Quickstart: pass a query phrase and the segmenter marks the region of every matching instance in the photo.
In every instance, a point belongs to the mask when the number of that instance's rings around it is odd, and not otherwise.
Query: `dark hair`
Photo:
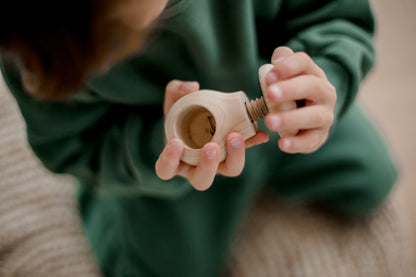
[[[126,0],[37,0],[9,0],[2,4],[2,12],[0,18],[0,49],[15,54],[18,58],[21,66],[22,80],[25,87],[29,92],[41,98],[50,99],[58,98],[75,93],[84,83],[88,77],[107,66],[109,62],[114,61],[139,45],[140,41],[139,35],[126,27],[118,20],[111,16],[112,10]]]

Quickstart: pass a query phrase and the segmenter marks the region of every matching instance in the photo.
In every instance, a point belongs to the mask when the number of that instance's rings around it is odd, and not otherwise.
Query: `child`
[[[346,215],[365,215],[375,210],[384,200],[395,181],[396,171],[379,136],[354,103],[359,84],[374,64],[374,53],[371,40],[374,29],[372,12],[366,0],[262,0],[165,0],[81,1],[67,2],[62,9],[53,0],[34,4],[27,0],[25,12],[15,3],[5,4],[0,33],[0,46],[4,51],[2,58],[2,71],[27,123],[28,139],[35,153],[50,171],[74,175],[80,182],[79,207],[85,230],[103,273],[107,276],[216,276],[221,272],[231,240],[244,210],[259,191],[270,187],[280,196],[296,201],[315,204]],[[179,161],[183,145],[175,140],[164,143],[163,117],[177,99],[202,87],[222,91],[244,90],[251,99],[261,95],[256,72],[261,65],[271,61],[275,68],[266,76],[268,97],[275,102],[298,100],[305,103],[296,110],[269,114],[260,128],[271,132],[261,132],[244,143],[240,134],[232,133],[227,136],[227,159],[219,164],[219,146],[212,142],[205,145],[200,164],[194,168]],[[278,147],[273,143],[265,143],[271,134],[293,128],[302,130],[295,136],[279,138]]]

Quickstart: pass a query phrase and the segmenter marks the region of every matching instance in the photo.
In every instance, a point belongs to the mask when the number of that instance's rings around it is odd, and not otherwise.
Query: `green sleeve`
[[[277,46],[286,45],[297,51],[303,51],[310,55],[325,72],[330,82],[335,86],[337,93],[337,101],[335,111],[335,121],[331,129],[330,140],[316,152],[306,155],[286,155],[282,165],[285,170],[275,169],[276,173],[272,172],[268,180],[282,195],[310,203],[315,203],[328,209],[350,215],[361,215],[373,212],[386,198],[397,178],[397,171],[384,143],[371,123],[366,120],[354,103],[361,82],[372,68],[375,61],[375,53],[372,41],[375,29],[375,20],[369,2],[365,0],[289,0],[281,2],[279,13],[274,19],[272,32],[276,34],[275,41],[267,41],[267,49],[265,46],[264,56]],[[262,10],[263,18],[267,18],[267,9]]]
[[[2,63],[2,70],[5,80],[16,99],[26,123],[29,142],[34,152],[47,168],[53,172],[73,175],[88,187],[104,194],[137,195],[142,195],[162,197],[176,197],[188,190],[190,186],[184,179],[176,178],[169,181],[162,181],[155,175],[154,164],[164,144],[163,123],[162,113],[160,105],[148,106],[116,104],[102,100],[92,91],[88,89],[79,94],[83,96],[70,101],[48,102],[35,99],[25,92],[21,84],[18,72],[11,66]]]
[[[359,85],[374,64],[375,54],[372,42],[374,31],[374,17],[369,2],[365,0],[293,0],[284,2],[281,13],[284,18],[281,22],[288,39],[286,45],[290,47],[295,51],[304,51],[309,54],[320,67],[325,71],[330,82],[335,86],[338,98],[335,110],[335,119],[341,117],[351,105],[357,94]]]

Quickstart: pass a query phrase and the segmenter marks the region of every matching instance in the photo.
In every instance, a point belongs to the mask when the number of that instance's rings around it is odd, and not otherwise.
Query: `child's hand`
[[[272,58],[272,63],[275,67],[266,75],[267,91],[267,96],[271,102],[281,103],[281,102],[302,100],[305,105],[294,110],[271,113],[265,117],[265,121],[266,125],[270,130],[278,132],[292,129],[296,129],[300,130],[297,135],[280,138],[278,144],[281,150],[288,153],[309,153],[314,151],[321,147],[328,138],[329,130],[333,122],[336,99],[336,90],[328,80],[323,70],[306,54],[302,52],[293,52],[289,47],[279,47],[274,52]]]
[[[155,166],[157,176],[164,180],[170,179],[177,175],[187,178],[193,187],[198,190],[205,190],[209,188],[213,182],[216,174],[220,174],[231,177],[238,176],[243,169],[245,162],[245,149],[268,141],[268,135],[264,132],[259,132],[255,135],[244,142],[242,135],[238,133],[230,133],[227,138],[226,149],[227,147],[227,156],[225,160],[220,163],[220,148],[218,144],[214,142],[210,142],[204,145],[199,164],[196,166],[189,165],[181,161],[183,149],[183,145],[181,141],[176,139],[169,141],[160,155]],[[166,115],[173,104],[179,99],[185,95],[199,90],[199,84],[196,82],[185,82],[174,80],[169,83],[166,88],[164,108],[164,114]]]

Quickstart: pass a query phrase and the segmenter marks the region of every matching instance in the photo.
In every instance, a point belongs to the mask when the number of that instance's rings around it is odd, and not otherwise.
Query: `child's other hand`
[[[274,52],[272,58],[272,63],[274,67],[266,76],[266,82],[268,86],[266,93],[270,101],[279,103],[289,101],[295,101],[299,100],[303,101],[305,105],[293,110],[277,112],[268,114],[265,119],[266,126],[271,130],[278,132],[292,129],[296,129],[300,130],[298,134],[294,136],[283,137],[279,139],[278,145],[281,150],[288,153],[309,153],[314,151],[321,147],[327,140],[330,128],[333,122],[336,99],[336,91],[334,87],[328,80],[324,72],[308,55],[303,52],[293,52],[289,47],[278,47]]]
[[[183,150],[183,145],[180,140],[174,139],[168,142],[158,159],[155,166],[157,176],[165,181],[178,175],[188,179],[192,186],[198,190],[205,190],[209,188],[213,182],[216,174],[220,174],[231,177],[237,176],[242,172],[245,162],[245,149],[268,141],[268,135],[264,132],[259,132],[254,136],[244,141],[242,135],[234,132],[228,135],[226,144],[227,152],[227,156],[225,160],[220,163],[220,148],[218,144],[214,142],[210,142],[204,145],[199,164],[196,166],[189,165],[181,161]],[[164,108],[164,114],[166,115],[173,104],[179,99],[185,95],[199,90],[199,84],[196,82],[185,82],[174,80],[169,83],[166,88]]]

